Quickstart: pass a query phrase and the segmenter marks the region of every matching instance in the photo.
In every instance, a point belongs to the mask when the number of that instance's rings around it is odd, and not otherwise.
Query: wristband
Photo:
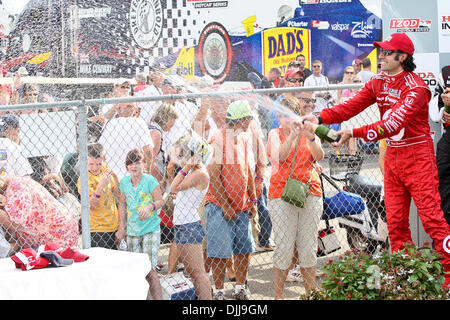
[[[260,177],[256,177],[255,180],[260,180],[258,181],[264,182],[264,179]]]
[[[180,173],[184,176],[185,176],[188,174],[181,169],[179,172]]]
[[[155,203],[152,203],[153,207],[152,211],[155,211],[156,210],[156,206]]]
[[[95,193],[93,193],[93,196],[98,199],[100,198],[100,195],[99,195]]]
[[[307,139],[311,142],[314,142],[315,141],[315,137],[314,135],[313,139]]]
[[[256,199],[251,199],[250,201],[253,203],[258,203],[258,200]]]

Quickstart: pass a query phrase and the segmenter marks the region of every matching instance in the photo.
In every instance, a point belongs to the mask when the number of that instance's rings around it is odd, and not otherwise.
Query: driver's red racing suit
[[[383,73],[373,77],[361,90],[357,95],[342,104],[323,110],[320,115],[324,124],[340,123],[349,119],[376,102],[378,106],[382,120],[362,127],[353,129],[353,136],[368,141],[375,141],[385,137],[388,145],[385,160],[385,199],[388,227],[392,250],[397,251],[402,249],[405,242],[412,242],[411,233],[409,227],[409,217],[410,205],[412,197],[418,209],[418,213],[425,230],[434,241],[436,250],[440,253],[443,258],[442,263],[446,272],[450,272],[450,227],[444,219],[438,187],[439,183],[435,154],[431,137],[428,119],[428,103],[431,98],[431,92],[420,76],[414,73],[404,71],[399,74],[392,76]],[[446,284],[449,284],[450,275],[446,275]]]

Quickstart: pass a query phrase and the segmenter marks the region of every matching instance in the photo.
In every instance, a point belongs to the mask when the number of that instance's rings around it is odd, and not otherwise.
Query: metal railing
[[[130,102],[160,101],[184,99],[193,99],[209,97],[223,97],[257,95],[261,95],[318,91],[327,91],[362,88],[362,84],[349,84],[347,85],[330,85],[322,87],[302,87],[284,88],[262,89],[223,91],[215,91],[175,94],[141,97],[104,98],[80,100],[26,104],[6,105],[0,106],[0,109],[4,111],[30,110],[39,109],[52,109],[50,108],[63,109],[71,108],[77,110],[78,135],[80,167],[81,193],[82,231],[82,240],[83,248],[91,248],[89,219],[90,215],[90,210],[88,186],[88,180],[87,149],[88,142],[87,115],[87,106],[123,103]]]
[[[295,93],[318,91],[331,91],[362,88],[362,84],[351,84],[347,85],[331,85],[324,87],[304,87],[261,89],[194,92],[187,93],[142,97],[135,96],[116,98],[83,99],[68,101],[59,101],[47,103],[23,104],[0,106],[0,111],[15,113],[21,111],[51,109],[59,111],[71,111],[76,125],[76,136],[79,168],[79,187],[81,210],[81,246],[85,249],[91,248],[93,243],[91,238],[92,222],[89,182],[90,176],[88,163],[89,127],[91,107],[96,106],[100,107],[122,103],[134,103],[154,101],[162,101],[187,100],[220,97],[225,97],[236,100],[243,99],[254,99],[254,96],[259,96],[272,94]],[[338,251],[331,253],[318,252],[319,260],[323,256],[326,260],[333,255],[337,255],[353,245],[364,251],[366,244],[360,237],[348,238],[351,233],[346,231],[345,227],[340,225],[340,220],[337,218],[330,221],[330,226],[334,227],[338,235],[338,240],[341,244]],[[250,268],[249,281],[251,277],[255,295],[258,299],[267,299],[271,296],[265,288],[272,275],[271,271],[265,270],[263,280],[259,279],[259,269]],[[332,163],[336,158],[335,150],[329,145],[324,142],[322,146],[328,157],[321,161],[323,172],[329,175],[338,170],[346,170],[347,163]],[[378,165],[378,154],[363,154],[365,159],[361,169],[361,163],[356,163],[362,174],[381,181]],[[253,257],[254,264],[266,269],[268,265],[273,266],[267,259],[271,259],[269,252],[262,252],[262,255]],[[336,193],[335,188],[325,180],[323,186],[326,196],[330,196]],[[363,117],[355,120],[354,125],[361,125],[373,120]],[[64,121],[59,112],[54,114],[53,121],[58,122],[62,126]],[[28,125],[26,135],[36,135],[32,125]],[[166,247],[162,255],[170,260],[170,249]],[[264,178],[267,185],[270,178],[271,171],[267,169]],[[368,112],[373,118],[379,115],[372,110]],[[342,188],[342,181],[334,181],[338,188]],[[120,132],[117,132],[116,138],[120,139]],[[322,220],[320,228],[326,227]],[[270,111],[271,105],[264,111]],[[122,166],[124,161],[120,160]],[[54,138],[50,134],[50,139]],[[78,176],[73,178],[78,180]],[[68,141],[67,146],[71,145]]]

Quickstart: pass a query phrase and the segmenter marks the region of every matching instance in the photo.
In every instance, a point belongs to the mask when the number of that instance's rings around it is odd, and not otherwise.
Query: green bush
[[[310,294],[301,296],[299,299],[314,300],[437,300],[450,299],[450,292],[448,288],[443,289],[444,280],[439,253],[428,247],[418,248],[409,244],[401,251],[391,253],[384,251],[372,257],[364,253],[353,251],[349,251],[337,260],[328,262],[323,269],[325,277],[321,284],[321,288],[311,292]]]

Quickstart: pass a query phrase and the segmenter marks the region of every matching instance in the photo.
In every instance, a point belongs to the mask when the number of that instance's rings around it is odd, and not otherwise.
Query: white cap
[[[205,139],[204,139],[194,131],[192,129],[191,131],[191,135],[192,137],[188,143],[188,148],[198,157],[202,160],[203,164],[207,165],[210,161],[213,155],[213,150],[211,146],[207,143]]]

